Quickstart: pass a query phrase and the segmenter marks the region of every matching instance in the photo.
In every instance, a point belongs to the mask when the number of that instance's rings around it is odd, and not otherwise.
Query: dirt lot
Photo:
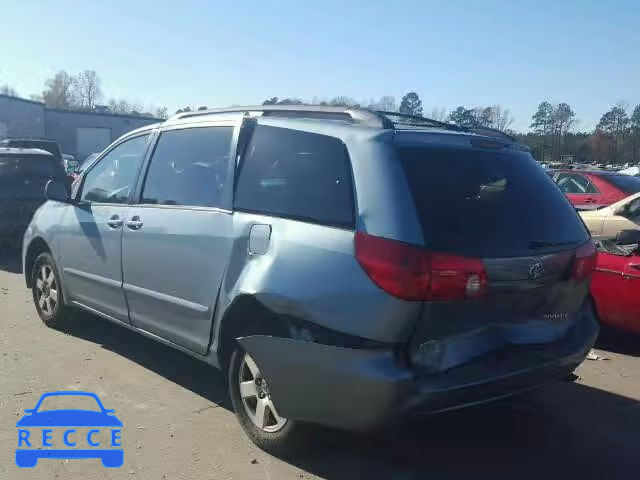
[[[510,403],[416,420],[378,434],[365,437],[321,431],[304,455],[280,460],[258,450],[244,437],[230,409],[222,376],[202,363],[89,315],[82,315],[66,332],[47,329],[37,317],[16,259],[0,260],[0,479],[45,478],[75,479],[98,478],[146,479],[235,478],[284,479],[293,478],[362,479],[557,478],[564,473],[568,478],[629,479],[640,476],[640,339],[626,336],[608,338],[596,352],[607,359],[586,362],[578,369],[579,381],[550,386]],[[98,460],[41,460],[34,469],[18,469],[13,459],[18,437],[15,424],[26,408],[32,408],[42,393],[55,390],[83,390],[96,392],[107,408],[114,408],[124,425],[122,438],[126,461],[121,469],[104,469]]]

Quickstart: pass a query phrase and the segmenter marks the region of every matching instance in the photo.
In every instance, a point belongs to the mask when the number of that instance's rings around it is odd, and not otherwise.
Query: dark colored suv
[[[54,156],[55,159],[62,164],[63,158],[61,149],[59,145],[56,141],[43,139],[22,138],[8,138],[0,141],[0,147],[44,150]]]
[[[19,246],[25,230],[37,208],[45,201],[44,188],[47,182],[52,179],[65,183],[66,179],[62,166],[50,152],[36,149],[8,148],[0,147],[0,243],[7,244],[11,246]]]
[[[573,206],[522,146],[508,136],[474,132],[427,119],[401,117],[395,124],[387,114],[358,109],[295,106],[291,107],[246,107],[181,114],[163,123],[138,129],[117,140],[76,180],[70,198],[50,183],[49,202],[38,211],[24,237],[23,267],[41,320],[56,327],[73,307],[84,309],[226,370],[231,398],[241,426],[256,444],[273,452],[298,444],[306,422],[356,430],[370,428],[401,415],[457,408],[511,395],[566,376],[585,358],[598,332],[588,290],[597,251]]]

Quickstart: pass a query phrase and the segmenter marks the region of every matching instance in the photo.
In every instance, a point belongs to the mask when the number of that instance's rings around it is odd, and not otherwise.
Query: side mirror
[[[45,197],[49,200],[65,203],[70,203],[70,196],[66,185],[58,180],[49,180],[45,187]]]
[[[616,238],[616,244],[621,245],[625,245],[640,244],[640,230],[634,230],[631,229],[627,230],[623,230],[617,233]]]

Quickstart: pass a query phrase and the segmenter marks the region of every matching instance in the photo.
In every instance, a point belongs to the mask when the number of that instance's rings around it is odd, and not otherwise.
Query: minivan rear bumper
[[[255,359],[269,382],[273,400],[281,415],[291,419],[316,423],[348,430],[366,430],[391,421],[395,418],[415,413],[428,413],[460,408],[486,402],[518,393],[567,376],[582,362],[593,345],[598,333],[598,326],[590,304],[588,302],[562,340],[545,344],[515,345],[481,356],[468,363],[438,374],[419,376],[408,366],[402,366],[397,353],[390,349],[352,349],[269,336],[251,336],[237,339],[243,347]]]

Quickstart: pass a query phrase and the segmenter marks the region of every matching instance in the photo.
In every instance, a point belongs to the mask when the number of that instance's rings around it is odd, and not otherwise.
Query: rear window
[[[601,177],[606,181],[612,184],[617,188],[630,195],[636,193],[640,192],[640,177],[638,177],[627,175],[608,175],[608,176]]]
[[[504,257],[528,255],[573,247],[588,240],[588,234],[575,210],[550,178],[528,153],[513,151],[498,151],[444,148],[412,148],[400,147],[399,154],[421,223],[427,247],[433,250],[478,257]]]
[[[54,157],[11,157],[0,157],[0,177],[45,177],[50,178],[54,176]]]
[[[29,148],[40,149],[46,151],[59,158],[61,157],[61,152],[59,146],[56,142],[52,142],[33,140],[14,140],[10,139],[4,141],[3,144],[4,145],[15,148]]]

